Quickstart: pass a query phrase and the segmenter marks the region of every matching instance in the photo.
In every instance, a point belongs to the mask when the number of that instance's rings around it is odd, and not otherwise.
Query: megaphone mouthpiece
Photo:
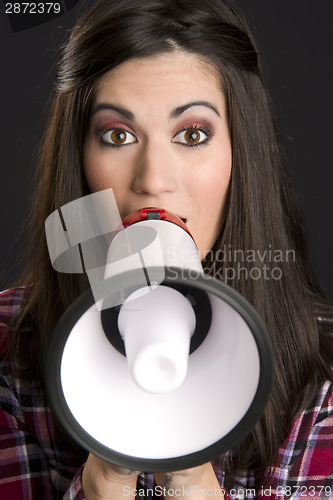
[[[108,252],[104,279],[134,269],[141,269],[146,270],[153,267],[168,268],[174,267],[178,268],[191,269],[198,273],[203,273],[201,262],[195,242],[188,228],[179,217],[164,210],[153,207],[141,209],[127,216],[122,222],[122,227],[116,231]],[[147,275],[149,281],[149,272]]]
[[[144,287],[131,294],[122,306],[118,318],[118,326],[120,334],[124,341],[126,355],[129,367],[135,381],[142,389],[154,393],[165,393],[176,389],[183,381],[186,376],[191,337],[194,333],[196,320],[194,311],[188,300],[177,290],[164,286]]]

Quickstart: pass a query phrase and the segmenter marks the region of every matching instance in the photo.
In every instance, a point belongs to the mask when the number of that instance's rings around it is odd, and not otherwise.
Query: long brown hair
[[[332,377],[330,369],[333,358],[328,329],[324,326],[325,316],[331,313],[308,263],[300,208],[286,163],[273,115],[271,103],[262,73],[256,48],[246,23],[231,0],[149,0],[100,0],[79,20],[63,50],[47,127],[41,148],[38,174],[40,178],[30,224],[30,252],[25,274],[21,279],[34,285],[20,316],[20,324],[28,320],[34,324],[33,333],[38,352],[41,378],[43,354],[52,328],[64,310],[88,285],[85,276],[56,273],[51,267],[45,242],[44,221],[51,212],[72,200],[89,193],[82,171],[82,147],[89,117],[91,98],[95,84],[101,76],[128,59],[176,50],[197,54],[212,64],[219,73],[226,99],[233,152],[233,165],[224,218],[219,238],[203,264],[206,271],[226,281],[252,303],[263,319],[271,336],[275,352],[275,381],[272,395],[264,415],[248,439],[231,454],[224,466],[227,476],[240,475],[243,471],[257,472],[261,478],[268,466],[272,464],[294,417],[309,404],[320,382]]]

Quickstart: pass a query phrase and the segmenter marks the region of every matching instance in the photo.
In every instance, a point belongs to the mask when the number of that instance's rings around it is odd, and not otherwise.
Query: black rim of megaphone
[[[90,289],[85,292],[67,309],[58,322],[52,335],[46,358],[45,388],[49,403],[58,421],[71,437],[86,450],[107,461],[116,465],[136,470],[158,472],[180,470],[200,465],[213,460],[242,442],[249,434],[256,423],[262,415],[269,398],[274,379],[273,370],[274,365],[272,344],[265,326],[254,308],[236,291],[224,283],[210,276],[201,274],[196,271],[176,268],[149,268],[149,276],[153,283],[154,275],[158,278],[164,273],[163,282],[156,281],[161,285],[176,284],[187,284],[204,290],[222,299],[237,311],[249,326],[257,346],[260,360],[260,375],[257,390],[250,407],[242,418],[230,432],[218,441],[203,449],[190,454],[162,459],[149,459],[126,455],[113,450],[96,440],[82,428],[73,416],[68,407],[62,390],[60,372],[63,350],[69,335],[78,320],[96,301],[96,297],[102,299],[105,295],[105,290],[124,289],[124,284],[130,284],[126,288],[123,296],[127,297],[140,286],[147,286],[147,283],[143,283],[142,270],[133,270],[107,279],[98,287],[94,287],[94,297]]]

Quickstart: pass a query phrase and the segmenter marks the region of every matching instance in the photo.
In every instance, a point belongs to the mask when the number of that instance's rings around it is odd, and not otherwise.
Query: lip
[[[178,214],[176,211],[170,210],[166,208],[163,206],[164,207],[159,207],[160,209],[164,209],[165,211],[170,213],[177,217],[185,224],[187,224],[188,220],[187,218],[182,215]],[[122,217],[122,221],[123,220],[133,213],[146,208],[148,207],[146,206],[139,208],[138,209],[127,212],[126,213],[125,217]]]
[[[180,219],[186,224],[187,218],[182,215],[171,209],[169,209],[164,206],[157,206],[156,204],[156,209],[162,209],[176,216]],[[146,209],[151,207],[150,205],[147,205],[140,207],[133,210],[127,211],[125,217],[126,217],[132,213],[133,213],[140,210]]]
[[[181,219],[184,224],[188,223],[187,222],[187,219],[178,215],[176,216]]]

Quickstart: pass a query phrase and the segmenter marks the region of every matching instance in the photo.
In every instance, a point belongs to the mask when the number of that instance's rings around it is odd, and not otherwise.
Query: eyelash
[[[194,130],[198,130],[199,132],[203,132],[207,137],[198,144],[188,144],[179,142],[171,141],[177,144],[193,149],[197,149],[206,145],[209,143],[214,134],[212,130],[205,126],[201,125],[195,125],[183,127],[174,135],[172,139],[173,139],[183,132]],[[132,144],[138,141],[134,141],[126,144],[113,144],[104,140],[105,134],[114,130],[124,131],[125,133],[130,134],[134,136],[135,135],[123,128],[119,127],[112,128],[103,128],[96,131],[96,135],[102,146],[114,148],[121,148]]]
[[[126,133],[126,134],[130,134],[134,136],[134,134],[124,128],[118,127],[115,127],[111,128],[105,128],[99,129],[96,131],[96,135],[102,146],[114,148],[118,148],[130,145],[133,143],[124,144],[118,144],[120,145],[113,144],[104,140],[104,136],[109,132],[116,130],[122,131]],[[132,142],[134,143],[135,141]]]
[[[199,132],[203,132],[207,137],[199,143],[198,144],[194,144],[176,143],[182,146],[188,147],[192,149],[197,149],[204,146],[207,146],[214,134],[212,130],[205,126],[201,125],[194,125],[183,127],[173,136],[175,137],[183,132],[189,131],[192,130],[198,130]]]

